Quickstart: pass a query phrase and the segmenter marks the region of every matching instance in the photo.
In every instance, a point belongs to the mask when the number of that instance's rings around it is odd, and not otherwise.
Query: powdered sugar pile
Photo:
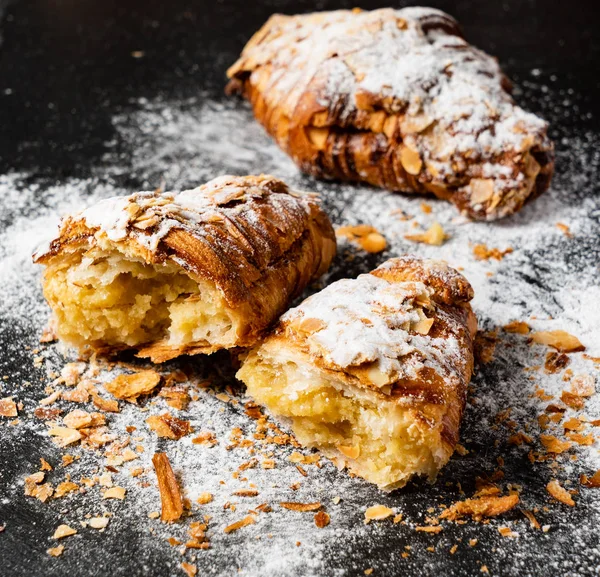
[[[534,395],[538,386],[557,400],[567,385],[562,375],[529,368],[543,364],[548,348],[527,344],[527,336],[500,331],[494,361],[478,370],[464,420],[461,441],[471,453],[453,457],[434,486],[417,483],[388,496],[322,461],[323,467],[306,466],[307,478],[289,460],[291,447],[259,444],[254,455],[242,448],[227,450],[233,428],[240,427],[244,438],[252,438],[256,427],[243,411],[243,402],[225,402],[214,395],[223,383],[233,383],[227,355],[184,361],[198,398],[176,416],[190,420],[197,432],[212,431],[220,443],[214,447],[191,444],[191,436],[176,442],[157,438],[144,423],[149,415],[172,411],[159,396],[142,402],[142,407],[122,403],[121,413],[108,415],[110,430],[139,439],[131,442],[144,447],[137,460],[113,475],[113,482],[128,489],[125,501],[103,501],[98,487],[44,504],[29,499],[27,505],[56,525],[64,521],[79,529],[79,535],[65,539],[65,553],[56,563],[74,563],[90,544],[114,549],[121,542],[135,543],[140,570],[180,574],[181,554],[164,540],[171,535],[184,541],[187,524],[164,525],[147,517],[160,506],[150,459],[156,448],[167,452],[186,494],[193,501],[205,490],[215,495],[212,504],[191,506],[194,521],[208,513],[211,550],[186,553],[186,561],[194,555],[201,574],[259,575],[358,574],[373,566],[377,575],[398,572],[432,574],[475,574],[484,563],[493,574],[533,575],[550,566],[558,574],[591,575],[600,561],[596,532],[600,517],[599,490],[579,488],[578,475],[600,469],[598,445],[578,446],[557,458],[557,464],[527,461],[528,446],[508,446],[510,430],[496,420],[497,414],[511,406],[515,426],[537,437],[536,417],[549,403]],[[48,316],[39,284],[40,271],[29,259],[36,246],[54,236],[61,214],[78,210],[102,198],[131,193],[119,186],[119,176],[126,171],[141,189],[154,189],[164,180],[169,190],[192,188],[220,174],[272,173],[298,189],[318,191],[335,225],[372,224],[388,239],[388,249],[379,255],[367,255],[341,239],[338,258],[323,283],[367,272],[387,258],[407,252],[446,260],[463,273],[474,287],[473,307],[484,330],[498,329],[512,320],[526,321],[535,330],[563,329],[579,337],[590,356],[600,356],[600,290],[596,265],[600,260],[597,236],[600,207],[595,187],[600,165],[600,140],[594,134],[578,133],[557,142],[557,173],[551,190],[512,218],[494,224],[465,222],[447,203],[415,196],[391,194],[369,188],[316,181],[300,174],[290,160],[267,138],[240,103],[203,101],[136,103],[131,112],[114,118],[114,125],[130,156],[127,164],[107,153],[108,175],[93,167],[91,178],[48,184],[32,175],[10,174],[0,177],[0,215],[4,226],[0,236],[0,378],[0,397],[11,395],[24,404],[18,425],[0,422],[0,520],[9,519],[2,539],[20,530],[8,511],[24,503],[22,477],[37,470],[40,455],[58,467],[47,476],[56,484],[69,472],[74,480],[104,473],[102,456],[75,448],[69,451],[82,457],[64,470],[60,467],[60,452],[48,439],[45,426],[31,415],[46,387],[66,361],[57,344],[33,353]],[[524,509],[540,508],[536,515],[542,525],[551,525],[548,534],[531,528],[518,512],[486,524],[446,525],[439,535],[416,534],[413,526],[423,524],[429,509],[472,494],[475,476],[496,469],[498,456],[504,459],[503,489],[510,483],[522,486],[521,503]],[[332,519],[328,528],[316,529],[311,514],[280,509],[279,501],[322,502]],[[403,236],[427,227],[436,220],[452,238],[440,247],[408,242]],[[551,476],[579,491],[573,510],[551,501],[544,488]],[[406,525],[387,522],[363,524],[364,509],[381,502],[404,514]],[[257,522],[227,536],[222,530],[262,502],[269,502],[275,511],[257,516]],[[113,512],[104,535],[77,525],[88,513],[94,515]],[[476,260],[472,247],[479,242],[498,249],[514,248],[501,260]],[[581,353],[569,354],[572,373],[598,374],[597,366]],[[12,467],[14,451],[29,451],[38,446],[28,469]],[[600,419],[600,395],[586,401],[585,416]],[[259,494],[256,498],[235,497],[231,494],[254,483]],[[500,537],[496,528],[506,524],[520,535],[515,539]],[[477,555],[461,556],[471,538],[478,538]],[[129,467],[149,469],[140,479],[129,476]],[[258,466],[240,472],[238,466],[256,457]],[[102,371],[100,381],[109,381],[120,368]],[[214,381],[214,391],[199,386],[205,377]],[[275,459],[275,469],[262,469],[262,461]],[[567,407],[564,418],[582,413]],[[572,239],[555,224],[567,224]],[[447,552],[454,543],[460,546],[454,556]],[[229,501],[236,504],[236,510],[222,508]],[[432,212],[420,208],[425,200]],[[60,402],[67,411],[76,406]]]

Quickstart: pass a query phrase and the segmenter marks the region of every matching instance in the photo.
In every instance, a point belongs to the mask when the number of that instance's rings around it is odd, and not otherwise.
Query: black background
[[[101,166],[107,142],[117,137],[110,119],[123,108],[131,108],[139,98],[187,98],[203,92],[216,99],[223,93],[226,68],[233,62],[252,33],[275,11],[290,13],[355,6],[353,2],[252,1],[246,0],[211,2],[172,0],[158,2],[113,0],[23,1],[5,3],[0,28],[0,173],[22,171],[56,181],[72,176],[87,177],[93,167]],[[550,126],[554,139],[573,129],[600,130],[600,43],[597,26],[598,1],[431,1],[428,2],[456,16],[470,41],[496,56],[517,85],[531,77],[532,69],[539,69],[539,77],[557,92],[573,88],[572,98],[579,112]],[[45,552],[47,542],[38,542],[38,534],[49,534],[56,520],[44,518],[30,501],[23,509],[10,511],[24,522],[11,536],[10,546],[0,549],[0,575],[66,575],[85,567],[89,574],[140,575],[134,533],[109,541],[100,538],[84,551],[81,566],[73,559],[63,560],[70,565],[51,563]],[[31,472],[37,457],[29,458],[35,438],[26,436],[12,449],[11,459],[21,457],[23,462],[10,461],[15,470],[4,471],[9,477],[23,471]],[[470,574],[480,566],[468,551],[453,560],[452,574]],[[358,542],[347,558],[355,561],[386,553],[384,541],[376,550],[363,550]],[[157,552],[144,560],[159,574],[168,574],[163,556]],[[542,100],[523,101],[527,109],[547,115]],[[538,562],[534,570],[537,574],[556,575],[557,570]],[[3,360],[3,373],[20,370],[19,361]],[[362,8],[388,6],[388,2],[364,2]],[[136,175],[132,175],[125,185],[136,188]],[[520,574],[507,560],[507,574]],[[133,51],[143,51],[143,58],[132,58]],[[365,564],[360,563],[355,574],[361,574]],[[592,534],[588,546],[598,541]],[[577,522],[578,510],[571,519]]]

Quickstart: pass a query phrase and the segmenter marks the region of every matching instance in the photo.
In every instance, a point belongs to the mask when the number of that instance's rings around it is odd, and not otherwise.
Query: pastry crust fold
[[[302,170],[317,177],[367,183],[393,191],[430,193],[455,204],[462,213],[477,220],[493,220],[513,213],[549,187],[554,165],[553,145],[547,136],[547,123],[517,106],[510,95],[511,83],[503,74],[496,59],[468,44],[462,37],[457,21],[436,9],[411,7],[398,10],[388,8],[371,11],[343,10],[294,16],[273,15],[247,44],[237,62],[230,66],[228,92],[238,92],[251,102],[255,117]]]
[[[237,376],[247,385],[248,393],[276,417],[289,422],[296,437],[305,446],[314,447],[360,476],[386,490],[402,487],[415,475],[425,475],[432,481],[452,454],[459,439],[459,429],[473,367],[473,340],[477,323],[469,303],[473,295],[471,287],[464,277],[443,262],[406,256],[389,260],[372,272],[351,280],[337,281],[284,314],[269,336],[247,354]]]
[[[54,313],[54,325],[59,337],[72,346],[106,352],[129,348],[138,349],[138,355],[160,363],[183,354],[211,353],[219,349],[252,346],[303,289],[327,270],[336,251],[335,234],[315,194],[293,192],[278,178],[263,176],[219,177],[195,189],[181,192],[143,192],[102,201],[82,212],[64,219],[58,235],[47,248],[34,255],[34,260],[45,265],[44,293]]]

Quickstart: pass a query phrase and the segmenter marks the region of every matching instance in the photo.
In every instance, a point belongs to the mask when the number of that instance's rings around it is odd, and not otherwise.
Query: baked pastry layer
[[[473,337],[476,330],[476,320],[469,304],[473,292],[465,278],[442,262],[406,256],[388,261],[372,272],[354,279],[337,281],[284,314],[270,336],[247,354],[237,376],[247,385],[248,393],[275,416],[289,421],[295,435],[303,445],[317,448],[358,475],[386,490],[402,487],[414,475],[423,475],[433,480],[450,457],[459,438],[460,423],[473,366]]]
[[[58,235],[47,248],[34,256],[36,261],[45,264],[44,293],[54,313],[55,326],[59,337],[72,346],[102,351],[136,348],[139,355],[161,362],[182,354],[210,353],[219,349],[254,345],[267,327],[284,311],[290,300],[302,292],[309,282],[327,270],[336,250],[334,232],[315,195],[291,191],[283,182],[269,176],[243,177],[223,176],[195,189],[182,192],[145,192],[106,200],[64,220]]]
[[[256,117],[302,170],[319,177],[364,182],[396,191],[430,193],[454,203],[460,211],[474,219],[497,219],[519,210],[526,201],[547,190],[553,171],[554,157],[545,122],[517,106],[510,95],[511,83],[503,74],[496,59],[468,44],[462,37],[457,22],[447,14],[431,8],[410,7],[399,10],[389,8],[372,11],[342,10],[294,16],[273,15],[246,45],[238,61],[228,70],[230,92],[241,92],[251,103]]]

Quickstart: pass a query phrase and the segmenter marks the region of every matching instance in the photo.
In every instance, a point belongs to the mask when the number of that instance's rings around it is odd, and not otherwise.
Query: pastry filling
[[[415,419],[415,411],[393,402],[382,402],[370,394],[349,390],[346,385],[312,367],[301,366],[292,359],[266,359],[253,352],[236,375],[247,385],[248,394],[258,403],[268,408],[274,416],[289,419],[293,432],[302,445],[319,448],[325,455],[342,457],[350,469],[381,488],[389,490],[403,486],[414,475],[424,475],[432,479],[450,456],[441,443],[439,428],[427,426],[424,422]]]
[[[119,252],[96,249],[84,254],[78,253],[62,256],[54,260],[47,268],[44,285],[44,293],[54,312],[60,338],[72,345],[79,347],[89,344],[109,346],[124,345],[132,347],[155,342],[176,347],[192,343],[211,345],[235,339],[235,324],[218,291],[207,283],[200,284],[172,263],[153,265],[126,256]]]

